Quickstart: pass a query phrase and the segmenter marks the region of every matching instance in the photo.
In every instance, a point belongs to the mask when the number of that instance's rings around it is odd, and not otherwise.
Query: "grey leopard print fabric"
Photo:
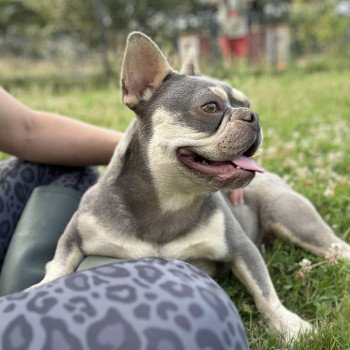
[[[82,193],[97,181],[98,175],[97,169],[93,167],[73,167],[51,166],[23,161],[15,158],[0,162],[0,271],[10,241],[22,212],[34,188],[41,185],[46,185],[50,184],[59,186],[72,188]]]
[[[248,349],[247,341],[240,318],[231,300],[218,284],[196,267],[180,261],[155,258],[144,258],[139,260],[127,261],[104,266],[71,275],[35,289],[7,296],[0,299],[0,338],[2,350],[24,349],[29,350],[78,350],[82,349],[101,350],[123,349],[128,350],[142,349],[147,350],[197,350],[239,350]]]

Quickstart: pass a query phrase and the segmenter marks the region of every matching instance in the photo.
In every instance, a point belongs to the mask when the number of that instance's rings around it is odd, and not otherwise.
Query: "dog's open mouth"
[[[234,159],[225,161],[213,161],[206,158],[185,147],[183,147],[178,149],[177,154],[179,159],[183,164],[192,169],[208,175],[218,177],[223,180],[226,180],[238,175],[241,172],[248,172],[253,173],[258,172],[263,173],[264,169],[249,157],[243,155],[235,157]]]

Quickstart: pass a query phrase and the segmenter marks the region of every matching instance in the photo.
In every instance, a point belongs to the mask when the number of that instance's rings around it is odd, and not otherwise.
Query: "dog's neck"
[[[152,231],[152,237],[146,238],[158,242],[162,242],[173,239],[176,236],[187,230],[189,225],[193,225],[199,219],[210,194],[202,193],[193,194],[191,193],[178,193],[171,189],[167,194],[159,194],[159,189],[155,186],[154,179],[151,173],[147,159],[146,149],[143,145],[139,123],[136,119],[130,126],[123,137],[114,154],[111,162],[101,180],[101,185],[108,187],[107,191],[113,191],[123,205],[132,215],[142,228],[138,234],[140,235]],[[167,197],[167,202],[161,202],[163,197]]]

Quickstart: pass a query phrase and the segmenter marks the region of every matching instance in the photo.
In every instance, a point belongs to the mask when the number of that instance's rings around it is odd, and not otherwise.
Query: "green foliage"
[[[95,48],[100,40],[100,29],[98,23],[99,15],[111,46],[115,46],[119,36],[125,37],[126,33],[132,30],[141,30],[155,37],[160,31],[163,38],[171,38],[174,28],[169,23],[174,23],[174,19],[189,12],[195,12],[200,5],[198,0],[179,0],[175,2],[170,0],[132,0],[128,1],[122,0],[57,0],[54,4],[48,0],[0,0],[0,34],[12,37],[21,34],[31,39],[42,40],[50,39],[67,34],[73,38],[77,37],[79,41]]]
[[[336,5],[341,1],[327,0],[320,1],[316,0],[292,0],[292,9],[290,17],[290,23],[292,27],[292,44],[297,54],[303,54],[308,53],[329,51],[334,52],[349,53],[349,32],[350,24],[349,17],[341,16],[336,13]]]
[[[32,26],[39,28],[43,27],[48,22],[45,18],[43,13],[38,12],[27,3],[22,1],[6,0],[0,0],[0,33],[4,34],[8,31],[21,31],[19,32],[27,31]]]

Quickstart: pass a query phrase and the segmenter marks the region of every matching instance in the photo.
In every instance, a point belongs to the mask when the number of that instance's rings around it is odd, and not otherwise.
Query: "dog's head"
[[[140,124],[141,135],[147,145],[147,156],[152,172],[160,183],[167,182],[177,186],[179,182],[184,189],[185,184],[208,190],[217,190],[223,188],[237,188],[247,185],[253,178],[256,171],[263,169],[250,159],[259,147],[262,137],[257,114],[250,108],[250,104],[244,94],[222,82],[208,77],[196,75],[196,69],[192,62],[187,62],[178,74],[172,69],[163,54],[153,41],[141,33],[135,32],[129,35],[124,58],[121,81],[123,102],[136,113]]]

